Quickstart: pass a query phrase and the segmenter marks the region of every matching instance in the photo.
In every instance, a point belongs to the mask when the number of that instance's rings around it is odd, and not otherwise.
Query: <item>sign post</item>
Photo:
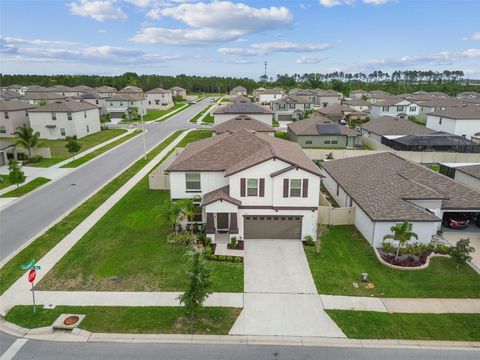
[[[23,265],[21,265],[21,269],[25,270],[29,270],[28,275],[28,280],[31,284],[33,303],[33,312],[35,315],[36,311],[35,296],[34,287],[34,283],[36,276],[36,270],[40,270],[41,268],[40,266],[36,265],[35,264],[35,260],[32,260],[29,264]]]

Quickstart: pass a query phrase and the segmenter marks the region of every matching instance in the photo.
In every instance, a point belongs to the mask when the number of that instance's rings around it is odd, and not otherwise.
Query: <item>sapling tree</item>
[[[67,143],[65,144],[65,148],[66,146],[68,152],[72,154],[74,160],[74,158],[75,154],[79,152],[81,148],[81,145],[78,143],[77,138],[76,136],[66,137]]]
[[[470,241],[469,237],[464,239],[460,239],[450,250],[450,255],[457,264],[457,271],[459,266],[467,263],[472,260],[472,256],[470,254],[476,250],[470,246]]]
[[[10,182],[17,185],[17,189],[20,185],[20,184],[24,183],[26,179],[26,177],[24,173],[20,167],[18,161],[14,160],[9,163],[9,173],[8,175]]]

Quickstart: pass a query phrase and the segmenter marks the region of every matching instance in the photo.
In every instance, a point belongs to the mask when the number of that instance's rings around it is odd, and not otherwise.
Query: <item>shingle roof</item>
[[[294,134],[302,136],[314,136],[323,135],[321,126],[318,125],[328,125],[334,127],[338,130],[338,134],[348,136],[357,136],[356,131],[346,126],[338,124],[337,122],[332,121],[327,118],[323,116],[316,116],[314,117],[298,121],[288,124],[287,126]]]
[[[442,209],[449,210],[476,209],[480,208],[480,193],[445,176],[397,156],[389,152],[375,154],[324,162],[321,165],[367,214],[373,221],[441,221],[437,217],[425,209],[411,203],[406,200],[435,199],[442,200]]]
[[[74,91],[73,88],[63,85],[56,85],[49,88],[47,88],[51,91],[58,91],[63,92],[70,91]]]
[[[265,107],[249,102],[236,102],[225,106],[219,107],[215,110],[211,112],[214,114],[268,114],[272,114],[271,110]]]
[[[0,151],[3,150],[13,147],[17,146],[15,144],[15,143],[8,142],[4,141],[0,141]]]
[[[316,109],[317,112],[324,115],[338,115],[342,116],[344,112],[352,112],[357,111],[345,105],[336,104],[332,104],[322,108]]]
[[[239,206],[241,205],[241,201],[230,196],[229,191],[229,185],[222,187],[215,190],[211,192],[204,194],[204,195],[201,202],[201,206],[205,206],[214,202],[221,200],[229,202],[235,205]]]
[[[371,103],[367,101],[359,99],[351,99],[353,100],[348,100],[343,102],[343,104],[350,106],[371,106]]]
[[[22,110],[33,109],[37,107],[39,105],[29,104],[24,102],[13,100],[8,100],[0,99],[0,111],[17,111]]]
[[[104,85],[105,86],[102,86],[94,88],[95,92],[99,93],[103,93],[108,92],[106,93],[115,92],[118,90],[116,88]]]
[[[480,179],[480,164],[476,165],[470,165],[455,167],[455,169],[478,179]]]
[[[256,132],[274,132],[275,130],[274,128],[262,122],[245,115],[241,115],[220,124],[216,125],[212,128],[212,131],[218,133],[232,132],[238,130],[243,129]]]
[[[434,130],[425,127],[417,124],[404,118],[387,116],[383,116],[378,118],[370,120],[370,121],[361,125],[361,128],[378,135],[413,135],[430,134],[434,132]]]
[[[13,99],[14,100],[23,99],[24,97],[24,95],[22,95],[14,91],[10,90],[5,90],[0,93],[0,98],[7,100]]]
[[[293,103],[308,104],[312,104],[315,102],[314,101],[306,96],[303,95],[289,94],[279,99],[273,101],[273,103],[284,103],[282,102],[289,103]]]
[[[118,92],[123,93],[143,93],[143,90],[141,88],[134,86],[127,86],[118,91]]]
[[[180,91],[184,91],[187,90],[178,86],[174,86],[169,89],[171,90]]]
[[[34,91],[36,92],[27,92],[27,93],[24,98],[26,100],[51,100],[66,99],[66,97],[58,93],[54,92],[38,92]]]
[[[437,98],[435,99],[430,99],[432,100],[418,102],[419,106],[430,107],[450,107],[461,106],[461,102],[459,100],[450,98]]]
[[[315,174],[320,175],[319,169],[316,166],[296,143],[241,129],[231,133],[227,133],[215,136],[207,139],[196,141],[188,145],[185,149],[171,165],[165,171],[225,171],[225,175],[227,176],[250,167],[267,160],[275,158],[281,160]]]
[[[233,88],[229,91],[232,92],[246,92],[246,88],[242,86],[237,86]]]
[[[390,98],[376,102],[377,103],[372,103],[371,106],[375,106],[379,107],[386,106],[393,106],[403,101],[408,101],[406,102],[411,103],[411,101],[403,98],[397,97],[390,97]]]
[[[149,94],[162,94],[171,93],[171,91],[170,90],[166,90],[162,88],[155,88],[150,90],[144,93]]]
[[[473,105],[474,106],[469,106],[451,107],[444,110],[440,110],[429,113],[429,115],[433,115],[443,117],[455,119],[476,120],[480,119],[480,107]]]
[[[140,97],[129,94],[117,94],[105,99],[108,101],[135,101],[142,100],[142,98]]]
[[[79,86],[72,87],[71,90],[76,91],[87,92],[91,92],[95,90],[91,87],[83,85],[77,85]]]
[[[79,98],[84,99],[105,99],[105,96],[102,96],[95,92],[88,92],[90,93],[86,93],[79,96]]]
[[[92,104],[85,102],[81,101],[67,100],[57,101],[51,103],[44,106],[38,107],[29,111],[30,112],[73,112],[89,110],[94,109],[98,109],[98,107]]]
[[[240,96],[237,96],[231,99],[232,102],[251,102],[251,100],[249,98],[242,95],[238,95]]]

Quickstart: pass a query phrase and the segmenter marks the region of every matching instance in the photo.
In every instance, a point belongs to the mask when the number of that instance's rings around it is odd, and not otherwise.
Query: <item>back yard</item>
[[[432,258],[429,268],[422,270],[394,270],[383,265],[379,262],[370,246],[358,231],[352,226],[334,226],[322,237],[320,251],[317,255],[314,247],[305,247],[305,251],[318,292],[324,294],[388,297],[433,297],[456,298],[467,297],[476,298],[480,297],[480,277],[473,269],[466,265],[462,266],[457,270],[454,262],[449,258]],[[375,287],[370,289],[360,282],[361,272],[367,272],[369,280]],[[358,283],[358,289],[353,286],[354,282]]]

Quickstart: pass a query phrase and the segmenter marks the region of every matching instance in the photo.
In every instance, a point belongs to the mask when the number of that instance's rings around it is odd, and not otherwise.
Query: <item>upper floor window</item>
[[[4,112],[4,117],[5,119],[9,119],[9,113],[8,112]]]
[[[247,196],[258,196],[258,179],[248,179],[247,182]]]
[[[68,120],[72,120],[72,114],[71,113],[67,113],[67,118]]]
[[[302,189],[302,180],[300,179],[290,179],[290,197],[301,197]]]
[[[199,191],[201,190],[200,173],[186,173],[186,190],[189,191]]]
[[[51,119],[53,120],[57,120],[56,113],[51,113]]]
[[[383,106],[382,109],[382,111],[387,112],[389,112],[389,106]]]

